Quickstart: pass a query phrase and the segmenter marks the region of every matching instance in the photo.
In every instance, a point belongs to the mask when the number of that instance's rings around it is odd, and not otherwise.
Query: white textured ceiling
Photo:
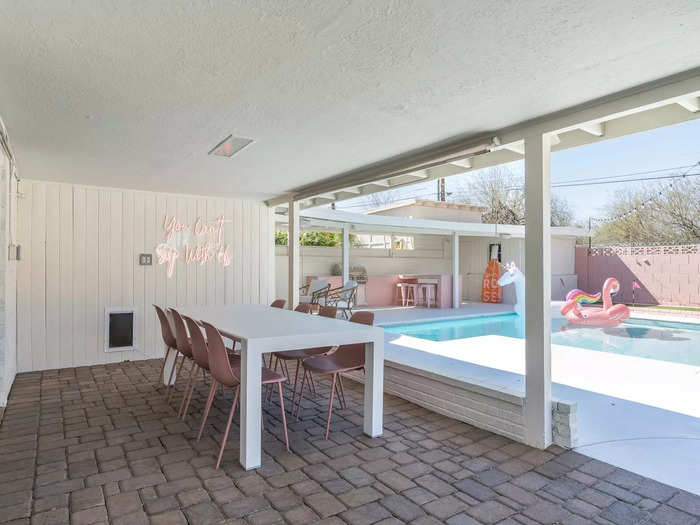
[[[0,112],[7,126],[23,177],[112,186],[189,193],[267,197],[454,136],[493,130],[700,65],[700,1],[592,0],[578,3],[553,0],[499,2],[378,0],[360,1],[189,1],[26,0],[0,3]],[[232,159],[207,156],[207,152],[230,132],[256,141]]]

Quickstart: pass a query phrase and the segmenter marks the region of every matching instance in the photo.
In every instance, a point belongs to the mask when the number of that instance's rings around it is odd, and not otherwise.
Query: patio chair
[[[340,407],[346,407],[344,391],[340,374],[357,370],[365,370],[365,345],[362,343],[339,346],[337,350],[327,355],[307,358],[301,362],[304,372],[297,409],[296,418],[299,419],[303,397],[304,386],[308,376],[313,373],[322,375],[333,374],[328,412],[325,439],[328,439],[336,386],[338,382]],[[373,325],[374,317],[373,312],[361,311],[352,315],[350,322]]]
[[[210,372],[207,343],[202,332],[201,326],[191,318],[187,316],[182,316],[187,326],[190,336],[192,352],[196,369],[192,375],[191,373],[183,395],[184,407],[182,407],[178,416],[185,420],[194,391],[199,380],[198,374],[201,369],[203,378],[206,379],[206,374]],[[228,353],[229,361],[232,368],[236,367],[240,368],[240,356],[234,354]]]
[[[240,368],[232,366],[220,332],[212,325],[202,321],[206,334],[208,357],[212,382],[201,425],[197,439],[199,441],[206,423],[213,401],[217,385],[234,390],[234,397],[227,423],[222,439],[216,467],[217,470],[220,465],[228,437],[234,413],[237,405],[240,392],[240,382],[241,372]],[[277,383],[282,420],[287,451],[289,451],[289,445],[285,411],[281,384],[286,381],[285,377],[272,371],[264,366],[261,372],[262,385]]]
[[[342,312],[345,319],[353,315],[352,309],[355,305],[355,301],[358,285],[356,281],[352,280],[348,280],[344,286],[329,290],[325,299],[325,305],[330,306],[335,306],[338,310]]]
[[[290,375],[286,361],[296,361],[295,378],[292,388],[293,392],[291,403],[291,411],[293,411],[299,372],[303,360],[311,357],[325,354],[333,349],[333,347],[321,347],[317,348],[305,349],[279,352],[275,352],[271,357],[270,363],[272,366],[272,357],[276,358],[273,370],[277,371],[278,364],[289,381]],[[330,318],[335,318],[337,314],[337,308],[332,306],[319,306],[319,316]],[[312,377],[310,377],[310,386],[313,392],[316,392]]]
[[[175,331],[176,347],[178,352],[182,357],[181,361],[178,368],[175,382],[179,378],[184,364],[187,359],[193,364],[190,368],[190,376],[188,379],[188,385],[195,365],[192,352],[191,344],[191,340],[187,332],[187,329],[183,320],[179,313],[170,307],[168,311],[171,317]],[[176,389],[174,384],[173,389],[168,395],[167,400],[169,400],[172,393]],[[172,383],[172,370],[168,383]],[[172,367],[174,372],[175,366]]]
[[[277,299],[272,302],[270,306],[274,308],[278,308],[283,309],[286,303],[286,300],[282,299]]]
[[[158,382],[162,381],[164,379],[165,371],[165,367],[169,357],[171,350],[175,350],[176,354],[176,358],[173,363],[172,369],[170,375],[170,379],[172,379],[172,370],[174,370],[177,359],[176,339],[173,333],[172,326],[165,312],[158,306],[154,304],[155,309],[160,323],[162,338],[166,348],[166,352],[164,357]],[[170,388],[170,381],[169,381],[165,388]]]
[[[320,304],[325,304],[325,298],[330,289],[330,283],[325,280],[316,279],[311,281],[307,285],[300,287],[299,291],[300,295],[299,300],[300,303]]]

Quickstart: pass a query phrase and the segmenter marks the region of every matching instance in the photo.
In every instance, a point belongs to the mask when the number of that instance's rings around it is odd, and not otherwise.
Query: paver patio
[[[306,397],[300,422],[289,421],[291,453],[285,452],[278,406],[265,406],[262,469],[245,473],[238,464],[237,428],[233,429],[222,470],[214,470],[215,453],[230,401],[218,397],[202,441],[196,442],[201,409],[208,386],[201,384],[186,422],[176,419],[179,396],[168,407],[161,389],[155,387],[161,361],[143,361],[29,373],[17,376],[0,430],[0,522],[41,524],[142,523],[164,524],[263,523],[370,523],[463,524],[483,523],[524,524],[632,523],[695,524],[700,520],[700,497],[554,446],[543,452],[428,411],[392,396],[385,397],[385,437],[374,440],[362,435],[361,387],[346,380],[347,410],[336,409],[329,441],[323,439],[329,385],[319,380],[319,396]]]

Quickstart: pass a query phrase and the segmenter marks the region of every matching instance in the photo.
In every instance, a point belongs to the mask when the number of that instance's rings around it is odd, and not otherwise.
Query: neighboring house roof
[[[370,210],[365,211],[364,214],[379,214],[382,212],[394,209],[415,206],[419,206],[446,209],[452,209],[484,213],[488,208],[483,206],[466,203],[447,202],[423,199],[405,199]]]

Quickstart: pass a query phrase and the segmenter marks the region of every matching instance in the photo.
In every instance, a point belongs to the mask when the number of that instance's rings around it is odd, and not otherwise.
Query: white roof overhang
[[[352,231],[367,233],[391,233],[449,235],[455,233],[466,236],[513,238],[524,238],[526,227],[518,225],[471,223],[377,215],[368,215],[326,208],[315,208],[300,211],[300,225],[303,230],[318,231],[338,231],[345,227],[349,227]],[[584,237],[588,235],[588,230],[574,227],[551,227],[553,237]],[[287,225],[287,215],[279,213],[275,216],[277,224]]]

